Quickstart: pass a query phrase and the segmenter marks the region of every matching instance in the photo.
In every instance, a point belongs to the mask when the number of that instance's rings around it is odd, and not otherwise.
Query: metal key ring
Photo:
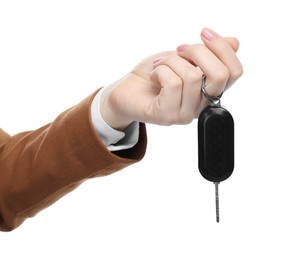
[[[212,96],[208,95],[207,91],[206,90],[206,77],[204,74],[202,77],[201,84],[201,88],[204,96],[211,102],[215,104],[220,103],[220,98],[222,97],[223,93],[223,92],[218,96]]]

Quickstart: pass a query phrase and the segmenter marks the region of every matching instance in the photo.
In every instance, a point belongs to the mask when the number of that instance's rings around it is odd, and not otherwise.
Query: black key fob
[[[224,181],[232,174],[234,167],[234,122],[233,118],[229,112],[219,104],[217,105],[214,104],[205,108],[201,113],[198,119],[198,164],[201,175],[206,179],[212,182],[217,183]]]

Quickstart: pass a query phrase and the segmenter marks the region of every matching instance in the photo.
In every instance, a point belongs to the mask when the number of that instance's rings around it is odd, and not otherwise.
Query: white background
[[[244,66],[244,75],[223,97],[222,102],[234,115],[236,126],[236,165],[233,175],[220,185],[221,209],[221,224],[215,223],[214,185],[202,178],[197,169],[197,144],[196,119],[188,126],[163,127],[148,125],[148,151],[143,161],[108,177],[91,180],[12,232],[0,234],[0,258],[5,260],[16,259],[181,259],[290,259],[291,214],[290,141],[290,110],[289,103],[291,43],[290,32],[290,9],[287,1],[180,0],[164,1],[149,1],[111,0],[101,1],[73,0],[27,1],[0,0],[0,115],[1,127],[12,134],[22,131],[36,128],[53,120],[60,112],[82,100],[96,89],[121,77],[146,56],[161,51],[174,49],[180,44],[201,42],[199,35],[202,27],[209,27],[226,36],[235,36],[241,41],[241,47],[238,54]]]

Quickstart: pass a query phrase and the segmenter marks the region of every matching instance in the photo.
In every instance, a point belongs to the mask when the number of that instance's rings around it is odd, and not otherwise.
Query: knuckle
[[[197,73],[196,73],[191,70],[191,71],[186,74],[184,80],[184,81],[192,84],[195,83],[199,82],[200,84],[201,80],[201,74]]]
[[[177,57],[176,55],[170,55],[164,58],[164,60],[165,63],[170,63],[174,61],[176,61]]]
[[[243,67],[242,66],[238,68],[234,70],[233,70],[231,74],[232,78],[236,79],[240,78],[243,74]]]
[[[177,113],[172,113],[167,119],[166,121],[167,125],[172,125],[176,124],[181,125],[185,125],[189,124],[193,121],[193,117],[192,113],[183,113],[175,112]]]
[[[159,118],[159,124],[162,125],[166,126],[177,125],[185,125],[189,124],[193,121],[194,117],[192,113],[189,113],[181,114],[178,112],[173,112],[171,113],[163,113]]]
[[[162,125],[166,126],[170,126],[176,123],[177,120],[175,115],[173,114],[165,114],[162,119],[161,121]]]
[[[177,90],[181,88],[183,83],[181,79],[182,78],[180,78],[176,76],[171,76],[173,77],[169,77],[167,81],[166,83],[165,81],[164,87],[175,90],[176,88]]]
[[[183,109],[182,108],[180,116],[181,118],[181,124],[186,125],[184,124],[188,124],[192,122],[195,116],[195,108],[191,109],[189,109],[188,107]]]
[[[230,76],[230,71],[229,73],[228,69],[224,68],[226,69],[222,69],[217,72],[214,76],[215,83],[216,81],[219,84],[223,84],[228,81],[228,80]]]
[[[176,61],[178,57],[179,56],[175,55],[171,54],[173,55],[169,55],[162,58],[161,59],[157,64],[157,66],[167,66],[171,68],[171,64],[175,64]]]
[[[181,116],[180,121],[179,123],[183,125],[185,125],[190,124],[193,120],[194,118],[192,114],[190,113],[186,113],[188,114],[183,114],[185,115]]]

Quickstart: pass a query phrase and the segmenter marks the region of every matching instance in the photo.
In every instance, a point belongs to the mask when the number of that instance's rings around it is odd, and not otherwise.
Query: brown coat
[[[20,225],[25,219],[33,216],[41,210],[47,207],[66,194],[71,191],[84,181],[93,177],[108,175],[142,159],[144,155],[146,147],[146,135],[144,123],[140,125],[140,134],[139,141],[135,147],[127,151],[126,158],[118,156],[108,151],[96,134],[92,126],[90,118],[90,107],[92,99],[96,93],[94,93],[79,104],[64,112],[57,117],[55,121],[34,131],[24,132],[11,137],[0,128],[0,230],[5,231],[9,231],[14,229]]]

